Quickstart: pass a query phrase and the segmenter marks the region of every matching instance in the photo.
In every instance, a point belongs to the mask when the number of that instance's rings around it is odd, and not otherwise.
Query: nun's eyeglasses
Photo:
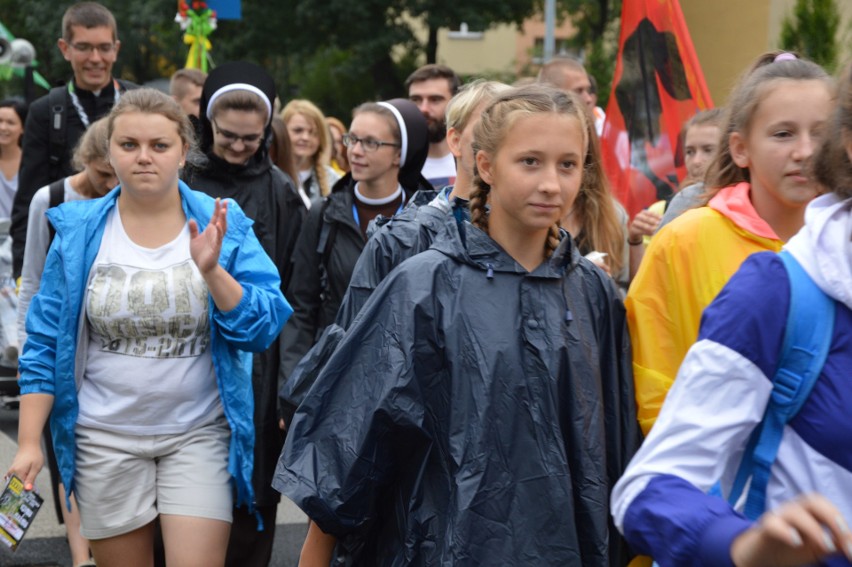
[[[353,148],[360,142],[364,151],[367,152],[376,152],[380,147],[385,146],[399,147],[402,145],[398,143],[380,141],[370,138],[363,139],[349,133],[342,135],[343,145],[348,148]]]
[[[221,129],[218,125],[215,120],[211,119],[211,122],[215,129],[217,134],[221,136],[228,145],[232,145],[241,140],[245,146],[255,146],[259,144],[264,134],[259,134],[239,135],[229,131]]]

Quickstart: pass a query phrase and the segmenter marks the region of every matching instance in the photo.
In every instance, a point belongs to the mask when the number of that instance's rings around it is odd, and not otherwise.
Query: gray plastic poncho
[[[611,279],[578,254],[567,237],[551,258],[529,274],[483,232],[464,222],[465,239],[457,231],[395,269],[373,293],[297,411],[272,485],[298,504],[322,530],[339,538],[338,555],[348,555],[352,565],[517,565],[604,566],[627,564],[625,549],[609,518],[608,496],[639,442],[624,311]]]

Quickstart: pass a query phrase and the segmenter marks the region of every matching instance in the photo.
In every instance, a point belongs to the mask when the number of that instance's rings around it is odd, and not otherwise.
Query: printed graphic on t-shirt
[[[208,289],[190,260],[159,270],[145,270],[117,264],[102,264],[97,266],[89,288],[87,307],[87,314],[91,332],[100,342],[101,352],[147,358],[181,358],[196,357],[205,352],[210,339],[208,315]]]

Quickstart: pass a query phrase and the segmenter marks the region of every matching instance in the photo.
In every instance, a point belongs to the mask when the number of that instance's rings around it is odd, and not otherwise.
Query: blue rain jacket
[[[54,395],[51,425],[56,455],[62,481],[71,494],[74,489],[75,457],[75,426],[78,413],[77,395],[85,370],[85,343],[80,340],[88,333],[83,306],[89,273],[99,250],[108,213],[116,204],[121,187],[100,199],[70,202],[49,211],[48,216],[56,231],[56,236],[49,250],[39,292],[32,300],[26,323],[28,338],[20,362],[22,394],[41,393]],[[228,207],[228,230],[224,238],[219,262],[243,287],[243,296],[238,306],[228,312],[218,311],[211,297],[209,302],[212,354],[219,392],[231,432],[229,470],[236,484],[237,505],[247,504],[253,509],[254,496],[251,481],[253,462],[254,430],[252,424],[253,406],[250,353],[265,350],[277,336],[292,310],[281,292],[278,270],[263,250],[251,229],[252,222],[231,200]],[[214,210],[214,200],[180,182],[179,188],[186,219],[194,219],[203,231]]]

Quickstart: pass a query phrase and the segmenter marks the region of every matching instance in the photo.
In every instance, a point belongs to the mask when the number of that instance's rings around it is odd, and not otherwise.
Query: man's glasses
[[[116,43],[104,43],[96,45],[85,43],[71,43],[69,44],[74,50],[87,55],[91,54],[96,49],[103,57],[111,54],[116,50]]]
[[[245,146],[253,146],[258,145],[263,137],[263,134],[259,134],[239,135],[229,131],[221,129],[214,120],[210,119],[217,133],[230,145],[235,143],[238,141],[242,141]]]
[[[349,133],[342,135],[342,142],[345,147],[349,148],[353,148],[360,142],[365,152],[374,152],[383,146],[387,146],[400,147],[401,144],[381,141],[370,138],[363,139]]]

